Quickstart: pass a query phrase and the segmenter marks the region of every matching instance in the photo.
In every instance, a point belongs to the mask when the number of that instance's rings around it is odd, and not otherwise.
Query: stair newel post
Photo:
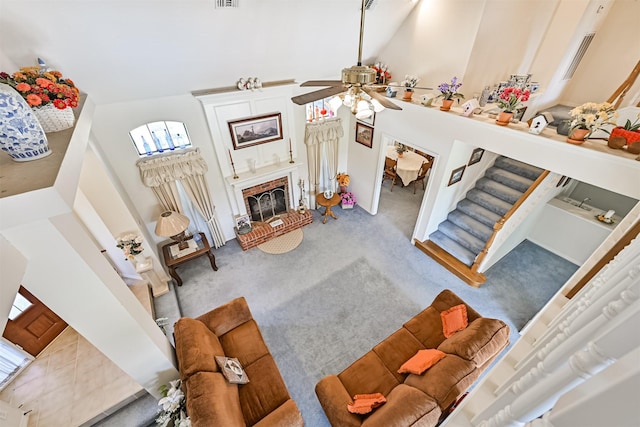
[[[490,248],[498,233],[503,227],[506,221],[507,217],[503,217],[495,223],[493,228],[493,232],[487,241],[483,249],[477,256],[471,268],[472,272],[477,272],[482,262],[488,253]]]

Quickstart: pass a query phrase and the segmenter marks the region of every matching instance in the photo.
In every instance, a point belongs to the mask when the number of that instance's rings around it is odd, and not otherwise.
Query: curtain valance
[[[208,168],[197,147],[196,149],[177,154],[173,154],[156,158],[142,159],[137,162],[143,183],[149,187],[157,187],[169,182],[183,179],[190,176],[203,175],[207,172]]]
[[[310,146],[320,144],[327,141],[336,141],[345,134],[339,117],[322,121],[310,123],[307,124],[305,130],[305,145]]]

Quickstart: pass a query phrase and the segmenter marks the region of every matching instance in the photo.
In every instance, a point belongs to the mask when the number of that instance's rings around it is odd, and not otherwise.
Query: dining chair
[[[423,190],[425,190],[425,179],[433,163],[434,162],[423,162],[419,171],[418,177],[413,181],[414,185],[414,194],[416,193],[416,189],[417,183],[419,180],[422,184]]]
[[[392,180],[391,185],[391,192],[398,176],[396,172],[397,160],[392,159],[388,157],[385,157],[385,164],[382,182],[388,178]]]

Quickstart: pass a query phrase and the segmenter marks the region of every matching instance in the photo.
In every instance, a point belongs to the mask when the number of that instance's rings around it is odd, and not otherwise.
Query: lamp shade
[[[154,232],[159,236],[164,237],[171,237],[179,234],[185,231],[188,227],[190,223],[189,218],[177,212],[171,211],[165,211],[160,215]]]

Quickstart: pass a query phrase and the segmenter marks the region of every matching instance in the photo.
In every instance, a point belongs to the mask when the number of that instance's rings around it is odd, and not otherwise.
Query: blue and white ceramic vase
[[[45,132],[26,101],[17,91],[7,84],[0,84],[0,149],[8,154],[14,161],[28,161],[40,159],[51,154]]]

